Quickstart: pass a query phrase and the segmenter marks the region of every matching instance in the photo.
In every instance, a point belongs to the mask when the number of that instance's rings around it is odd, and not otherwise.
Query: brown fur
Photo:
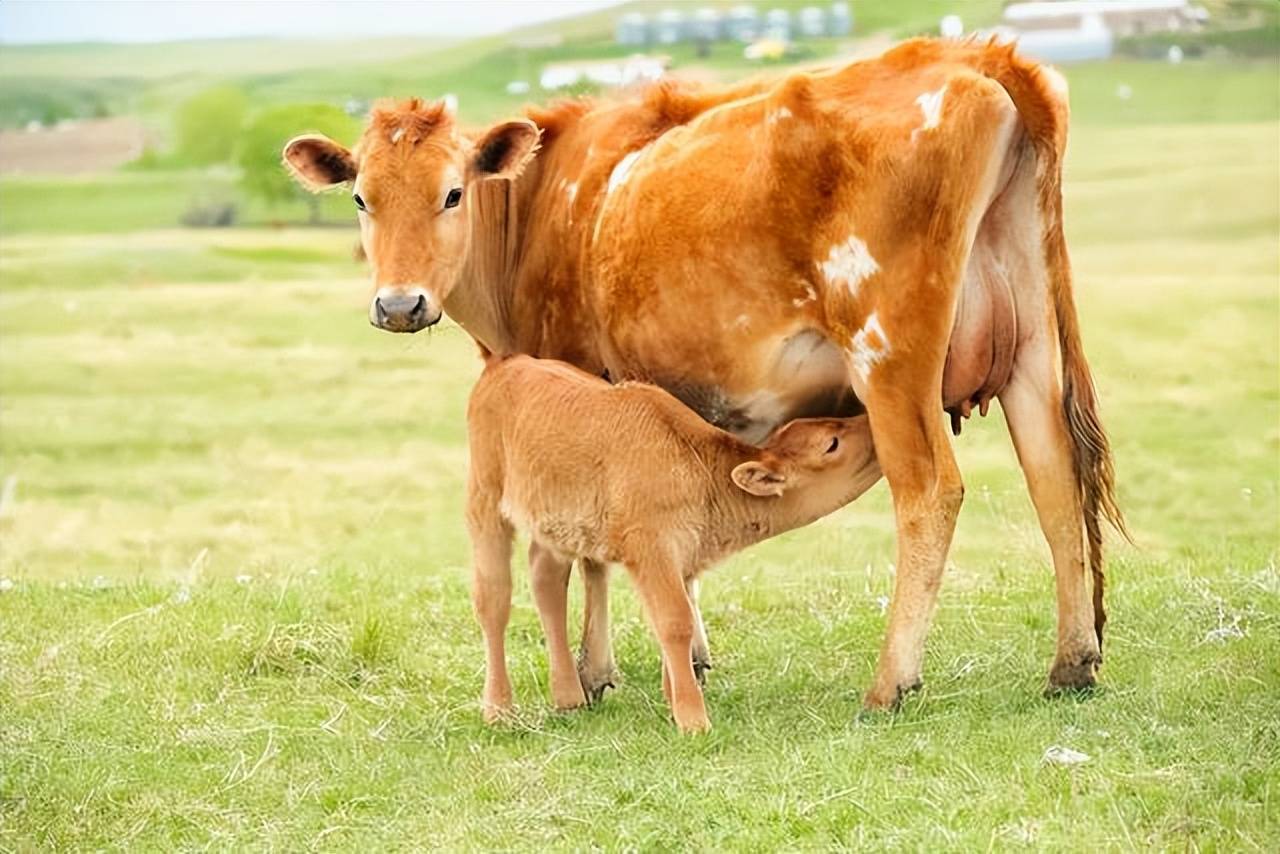
[[[664,686],[678,726],[688,731],[709,727],[690,659],[695,620],[684,585],[711,564],[761,540],[805,524],[849,502],[880,478],[866,418],[801,420],[782,427],[760,449],[710,425],[661,389],[636,382],[614,386],[562,362],[518,357],[491,358],[470,399],[468,422],[471,462],[466,513],[475,549],[476,607],[489,651],[484,707],[490,719],[502,713],[512,701],[500,644],[509,600],[509,566],[491,556],[509,553],[513,525],[530,530],[534,592],[548,632],[553,696],[560,707],[581,705],[586,700],[564,638],[563,581],[571,558],[624,564],[633,578],[664,653]]]

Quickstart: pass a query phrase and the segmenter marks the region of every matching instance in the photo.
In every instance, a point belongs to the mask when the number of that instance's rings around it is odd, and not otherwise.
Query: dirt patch
[[[62,122],[55,127],[30,130],[0,130],[0,174],[31,174],[68,175],[110,171],[140,156],[150,138],[141,122],[127,117]]]

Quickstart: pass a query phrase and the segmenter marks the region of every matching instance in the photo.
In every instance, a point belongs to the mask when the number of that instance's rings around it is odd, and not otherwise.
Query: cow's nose
[[[376,296],[374,303],[374,325],[387,331],[413,333],[434,324],[440,319],[440,312],[432,309],[426,296],[421,293],[406,295],[389,294]]]

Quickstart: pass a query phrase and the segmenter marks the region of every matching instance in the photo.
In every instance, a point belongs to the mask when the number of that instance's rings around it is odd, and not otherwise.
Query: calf
[[[561,708],[581,705],[586,701],[565,635],[565,587],[573,558],[625,565],[640,595],[663,655],[663,687],[677,725],[684,731],[706,730],[710,725],[690,658],[696,618],[684,585],[712,563],[759,541],[807,524],[857,498],[880,478],[867,417],[796,420],[776,430],[759,448],[707,423],[663,389],[637,382],[614,385],[562,362],[515,356],[491,357],[469,400],[468,421],[471,459],[466,515],[474,550],[474,605],[486,642],[486,679],[482,703],[486,720],[495,720],[512,706],[512,693],[505,662],[504,637],[511,601],[510,559],[513,525],[530,531],[534,597],[547,635],[553,699]]]

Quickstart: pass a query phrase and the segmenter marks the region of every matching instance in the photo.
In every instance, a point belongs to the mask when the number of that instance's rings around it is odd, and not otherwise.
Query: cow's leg
[[[868,709],[894,708],[904,694],[920,685],[924,645],[963,494],[963,485],[942,417],[938,388],[926,379],[908,379],[904,370],[889,371],[888,363],[879,365],[863,393],[871,423],[877,457],[891,489],[895,509],[897,540],[897,571],[887,627],[873,684],[863,700]]]
[[[1058,614],[1057,653],[1049,678],[1050,691],[1087,688],[1095,684],[1097,667],[1101,660],[1090,593],[1086,581],[1082,506],[1073,463],[1071,445],[1062,403],[1062,391],[1053,348],[1047,340],[1047,329],[1019,348],[1013,376],[999,396],[1038,517],[1052,555],[1056,581]]]
[[[706,673],[712,666],[705,626],[700,610],[699,602],[700,584],[698,578],[688,578],[685,583],[686,591],[694,616],[694,631],[691,654],[694,673],[700,685],[705,685]]]
[[[584,558],[578,561],[584,587],[583,632],[577,668],[580,682],[588,702],[595,703],[601,699],[606,689],[614,687],[617,676],[611,642],[609,626],[609,602],[608,579],[609,567],[605,564]]]
[[[628,564],[636,588],[641,596],[646,614],[661,648],[663,663],[663,688],[677,726],[684,732],[704,731],[710,728],[701,689],[694,674],[691,654],[694,631],[694,613],[680,572],[668,561],[654,560],[635,565]]]
[[[530,543],[529,560],[533,596],[545,634],[549,665],[549,682],[552,699],[556,707],[562,710],[576,708],[587,704],[569,644],[566,624],[567,588],[572,562],[560,557],[551,550],[534,541]]]
[[[486,651],[486,675],[482,703],[483,716],[487,722],[495,722],[512,709],[512,691],[505,658],[505,633],[510,613],[512,589],[510,566],[512,530],[509,524],[499,518],[478,521],[472,517],[470,526],[473,545],[473,605],[484,636]]]

